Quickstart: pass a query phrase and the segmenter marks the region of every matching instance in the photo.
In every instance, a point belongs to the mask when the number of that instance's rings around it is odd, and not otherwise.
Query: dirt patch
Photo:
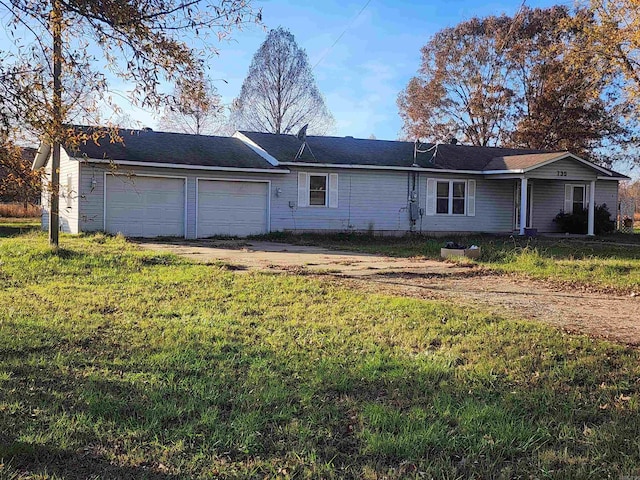
[[[640,297],[591,292],[565,285],[533,280],[516,275],[501,275],[474,265],[462,265],[433,260],[390,257],[271,242],[235,242],[227,240],[173,243],[144,243],[140,245],[154,250],[169,251],[198,261],[222,263],[237,271],[261,270],[332,277],[337,282],[366,291],[427,299],[449,300],[468,305],[479,305],[501,315],[541,321],[572,332],[579,332],[636,346],[640,345]]]

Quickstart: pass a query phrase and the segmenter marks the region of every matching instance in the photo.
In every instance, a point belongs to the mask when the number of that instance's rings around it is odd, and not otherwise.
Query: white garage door
[[[268,183],[262,182],[229,181],[217,180],[205,180],[199,179],[198,186],[197,233],[199,238],[205,238],[213,236],[243,236],[268,233]]]
[[[185,211],[185,180],[181,178],[172,178],[141,176],[114,175],[108,174],[106,178],[105,219],[105,230],[109,233],[120,233],[130,237],[156,237],[161,236],[184,237]]]

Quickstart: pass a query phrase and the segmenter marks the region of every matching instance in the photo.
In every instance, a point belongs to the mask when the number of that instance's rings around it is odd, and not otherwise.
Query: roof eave
[[[148,162],[121,160],[86,158],[71,157],[71,158],[87,163],[114,164],[118,165],[163,168],[194,170],[217,171],[227,171],[253,173],[268,173],[273,174],[290,173],[289,169],[283,168],[262,168],[240,167],[212,166],[183,164],[152,162]]]

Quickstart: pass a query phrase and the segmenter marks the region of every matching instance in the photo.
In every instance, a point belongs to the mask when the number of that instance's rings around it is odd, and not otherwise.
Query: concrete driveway
[[[139,243],[142,247],[153,250],[169,252],[205,263],[221,262],[232,266],[239,270],[306,271],[313,273],[328,273],[347,276],[365,276],[391,273],[436,274],[454,275],[458,272],[468,272],[470,267],[451,264],[432,260],[408,258],[398,258],[362,253],[333,250],[312,246],[305,246],[282,243],[259,241],[229,240],[198,240],[194,241],[151,242],[147,241]]]

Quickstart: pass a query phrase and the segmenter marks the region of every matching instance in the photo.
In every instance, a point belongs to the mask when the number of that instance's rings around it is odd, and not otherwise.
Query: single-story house
[[[561,211],[570,212],[581,207],[589,209],[589,235],[594,233],[594,205],[606,204],[614,216],[618,200],[618,182],[629,178],[569,153],[467,146],[454,144],[429,144],[336,137],[308,136],[303,143],[296,136],[237,131],[232,137],[200,136],[139,130],[120,130],[121,142],[87,140],[74,148],[63,148],[60,171],[60,221],[63,232],[104,231],[134,237],[168,236],[190,238],[251,235],[277,231],[316,232],[364,231],[387,234],[418,232],[430,234],[480,232],[525,234],[525,228],[534,228],[541,232],[553,232],[558,228],[552,219]],[[34,168],[50,167],[50,148],[42,144],[34,161]],[[48,226],[48,198],[43,198],[43,228]]]

